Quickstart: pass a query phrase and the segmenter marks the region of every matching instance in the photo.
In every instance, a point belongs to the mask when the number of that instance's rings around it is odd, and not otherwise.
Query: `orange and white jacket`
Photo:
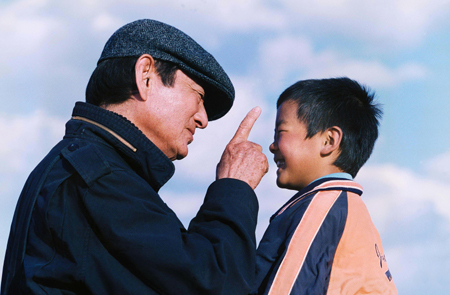
[[[362,187],[354,181],[336,178],[325,178],[317,180],[295,195],[271,217],[271,221],[259,245],[257,252],[257,260],[256,283],[251,294],[268,294],[272,295],[301,294],[398,294],[389,269],[379,235],[361,198]]]

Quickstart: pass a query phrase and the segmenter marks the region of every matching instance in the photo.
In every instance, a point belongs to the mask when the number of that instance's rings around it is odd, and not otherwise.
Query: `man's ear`
[[[136,83],[141,99],[146,100],[148,92],[151,90],[152,81],[150,80],[155,76],[153,75],[156,71],[155,66],[155,61],[151,55],[147,54],[142,54],[138,59],[135,66],[135,73]]]
[[[321,156],[327,156],[334,152],[334,151],[338,152],[342,138],[343,134],[342,129],[336,126],[334,126],[329,128],[322,134],[323,140],[323,142],[321,150]]]

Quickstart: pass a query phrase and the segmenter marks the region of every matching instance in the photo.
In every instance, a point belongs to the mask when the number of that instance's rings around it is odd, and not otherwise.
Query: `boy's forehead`
[[[294,121],[298,121],[297,112],[297,104],[295,101],[289,100],[284,102],[278,107],[277,111],[276,122],[276,126]]]
[[[287,108],[288,109],[291,110],[291,109],[296,111],[297,113],[298,105],[297,101],[293,100],[287,100],[283,102],[282,102],[280,106],[277,109],[277,113],[279,113],[281,111],[285,112]]]

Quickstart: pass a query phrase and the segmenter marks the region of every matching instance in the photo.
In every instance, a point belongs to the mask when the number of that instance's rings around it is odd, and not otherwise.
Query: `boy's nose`
[[[275,153],[277,148],[276,144],[274,141],[269,147],[269,149],[271,153]]]

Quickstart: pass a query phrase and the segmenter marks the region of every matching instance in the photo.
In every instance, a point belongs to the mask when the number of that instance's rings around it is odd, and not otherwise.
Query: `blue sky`
[[[300,79],[348,76],[373,89],[384,110],[379,137],[372,156],[355,179],[366,189],[363,198],[381,235],[386,256],[400,294],[447,294],[450,286],[447,278],[450,271],[450,143],[450,20],[450,0],[383,0],[375,1],[347,0],[293,1],[192,0],[188,1],[88,0],[63,1],[51,0],[0,1],[0,101],[0,202],[0,259],[3,260],[10,224],[17,199],[28,174],[64,133],[64,124],[69,118],[75,101],[84,101],[85,86],[107,39],[118,28],[128,22],[143,18],[153,18],[170,24],[186,32],[213,54],[229,74],[236,88],[236,101],[232,110],[223,119],[211,123],[207,129],[197,132],[186,159],[176,162],[177,173],[162,190],[161,195],[187,225],[200,205],[207,187],[214,179],[215,167],[224,148],[247,111],[258,104],[264,110],[252,131],[250,139],[262,145],[270,161],[272,157],[268,150],[273,135],[276,99],[284,89]],[[275,167],[272,162],[270,170],[256,190],[261,204],[256,238],[261,238],[271,214],[294,193],[275,186]]]

